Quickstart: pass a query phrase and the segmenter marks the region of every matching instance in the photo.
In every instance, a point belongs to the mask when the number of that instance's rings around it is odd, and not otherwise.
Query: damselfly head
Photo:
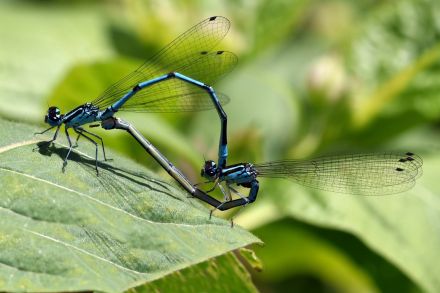
[[[46,115],[45,114],[44,122],[49,124],[51,126],[57,126],[61,124],[62,120],[62,116],[59,108],[54,106],[52,106],[48,108],[48,111]]]
[[[217,167],[215,162],[211,160],[206,160],[204,166],[202,170],[201,168],[201,176],[202,176],[208,179],[213,179],[216,177],[217,171]]]

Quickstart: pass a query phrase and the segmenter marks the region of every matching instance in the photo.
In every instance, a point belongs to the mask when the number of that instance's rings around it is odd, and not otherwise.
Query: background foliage
[[[262,291],[335,292],[438,292],[440,288],[440,255],[440,221],[439,144],[440,100],[439,93],[440,21],[440,2],[432,0],[373,1],[316,0],[202,1],[194,0],[178,1],[1,1],[0,6],[0,89],[0,115],[4,118],[41,125],[48,104],[60,106],[64,111],[92,99],[113,82],[117,80],[193,24],[209,15],[224,15],[232,21],[232,29],[220,47],[237,53],[240,59],[239,66],[216,88],[232,97],[226,109],[229,119],[230,163],[245,161],[256,162],[286,158],[305,158],[328,153],[399,150],[411,150],[424,157],[424,173],[414,189],[404,194],[382,197],[347,196],[309,190],[285,181],[264,180],[257,202],[243,210],[235,221],[262,239],[266,245],[255,249],[263,264],[262,272],[247,266],[255,284]],[[216,113],[212,111],[195,115],[122,115],[135,125],[194,181],[199,181],[198,172],[204,157],[215,158],[219,129]],[[135,159],[166,177],[153,161],[124,134],[102,132],[107,144],[117,152]],[[138,290],[171,289],[165,278]],[[213,261],[217,266],[236,259],[229,255]],[[186,271],[187,276],[197,279],[197,272]],[[179,276],[170,275],[172,282],[179,285]],[[219,283],[228,272],[218,272]]]

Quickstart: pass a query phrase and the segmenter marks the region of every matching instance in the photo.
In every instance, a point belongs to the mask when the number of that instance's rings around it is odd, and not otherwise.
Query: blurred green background
[[[267,244],[254,250],[263,263],[263,271],[249,268],[256,286],[264,292],[440,292],[440,183],[437,175],[440,170],[440,62],[440,2],[425,0],[382,1],[376,0],[345,1],[305,0],[154,1],[128,0],[88,1],[35,1],[1,0],[0,5],[0,117],[41,125],[48,105],[58,105],[64,112],[97,96],[108,86],[132,70],[181,33],[203,19],[213,15],[224,15],[233,22],[230,32],[218,48],[235,52],[240,59],[238,67],[214,88],[230,96],[231,102],[225,107],[229,121],[230,164],[244,161],[255,162],[287,158],[308,158],[322,154],[404,150],[416,152],[424,158],[424,175],[411,191],[395,196],[373,197],[348,196],[306,189],[291,182],[279,180],[262,180],[258,200],[242,211],[235,221],[261,238]],[[121,117],[133,122],[156,146],[194,181],[201,181],[198,175],[204,157],[216,159],[219,124],[215,111],[194,114],[166,115],[120,113]],[[141,162],[167,176],[125,133],[99,131],[108,146]]]

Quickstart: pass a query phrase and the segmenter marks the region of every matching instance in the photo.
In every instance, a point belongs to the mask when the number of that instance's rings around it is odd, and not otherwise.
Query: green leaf
[[[324,290],[311,290],[312,281],[307,283],[301,282],[301,278],[316,279],[315,286],[322,282],[325,288],[329,287],[338,292],[416,292],[417,287],[402,273],[398,269],[371,250],[351,234],[335,230],[322,228],[304,223],[290,218],[273,222],[253,230],[255,234],[266,240],[264,248],[257,248],[257,253],[265,264],[265,268],[262,273],[256,276],[256,283],[263,281],[277,287],[288,282],[298,291],[304,292],[309,291],[320,292]],[[309,285],[305,288],[300,288],[302,284]]]
[[[246,248],[242,248],[238,251],[240,252],[240,256],[243,257],[252,268],[259,272],[263,270],[263,264],[262,262],[257,256],[253,250]]]
[[[0,197],[0,291],[82,291],[87,290],[122,291],[146,282],[161,278],[170,273],[253,243],[260,242],[256,237],[239,227],[230,228],[230,222],[216,218],[209,220],[208,211],[199,200],[191,198],[174,183],[153,174],[137,163],[109,154],[115,160],[111,163],[99,163],[100,175],[96,175],[93,158],[75,150],[71,154],[65,173],[61,172],[62,160],[67,152],[62,135],[53,146],[37,140],[33,133],[40,129],[26,125],[0,120],[0,179],[2,190]],[[87,153],[94,154],[94,147],[80,140],[80,147]],[[36,137],[41,140],[50,137]]]
[[[252,283],[249,274],[243,266],[231,252],[227,254],[219,257],[174,273],[156,281],[140,286],[128,291],[133,293],[138,292],[216,292],[222,293],[227,292],[258,292]]]
[[[253,44],[253,50],[256,52],[274,44],[278,43],[284,39],[287,39],[292,32],[297,26],[299,22],[305,18],[306,12],[310,5],[310,1],[304,0],[295,1],[293,2],[289,0],[274,0],[270,1],[261,1],[257,7],[254,17],[255,18],[255,22],[253,26],[254,35]]]
[[[433,0],[406,0],[402,1],[392,1],[374,13],[363,26],[358,38],[353,44],[349,60],[354,77],[358,80],[354,95],[356,99],[353,119],[354,127],[358,129],[368,126],[376,117],[384,113],[389,115],[388,110],[393,109],[395,115],[410,110],[416,110],[417,99],[421,99],[419,95],[406,95],[405,92],[412,89],[420,93],[423,88],[432,88],[432,83],[422,83],[416,79],[421,75],[437,77],[439,72],[440,43],[438,37],[440,30],[440,24],[437,19],[440,14],[440,2]],[[400,119],[395,119],[395,123],[400,123]]]

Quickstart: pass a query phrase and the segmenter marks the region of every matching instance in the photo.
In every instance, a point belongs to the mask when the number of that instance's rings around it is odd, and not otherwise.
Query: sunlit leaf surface
[[[94,159],[77,151],[72,154],[65,172],[61,173],[62,159],[67,153],[63,142],[49,146],[32,135],[38,128],[0,120],[0,179],[2,190],[0,197],[0,291],[75,291],[86,290],[121,291],[142,283],[160,278],[167,274],[260,240],[239,227],[231,228],[228,221],[215,218],[209,221],[208,210],[166,178],[158,177],[136,163],[111,155],[115,161],[99,164],[101,174],[97,177],[93,167]],[[93,148],[80,142],[81,149],[93,155]]]

